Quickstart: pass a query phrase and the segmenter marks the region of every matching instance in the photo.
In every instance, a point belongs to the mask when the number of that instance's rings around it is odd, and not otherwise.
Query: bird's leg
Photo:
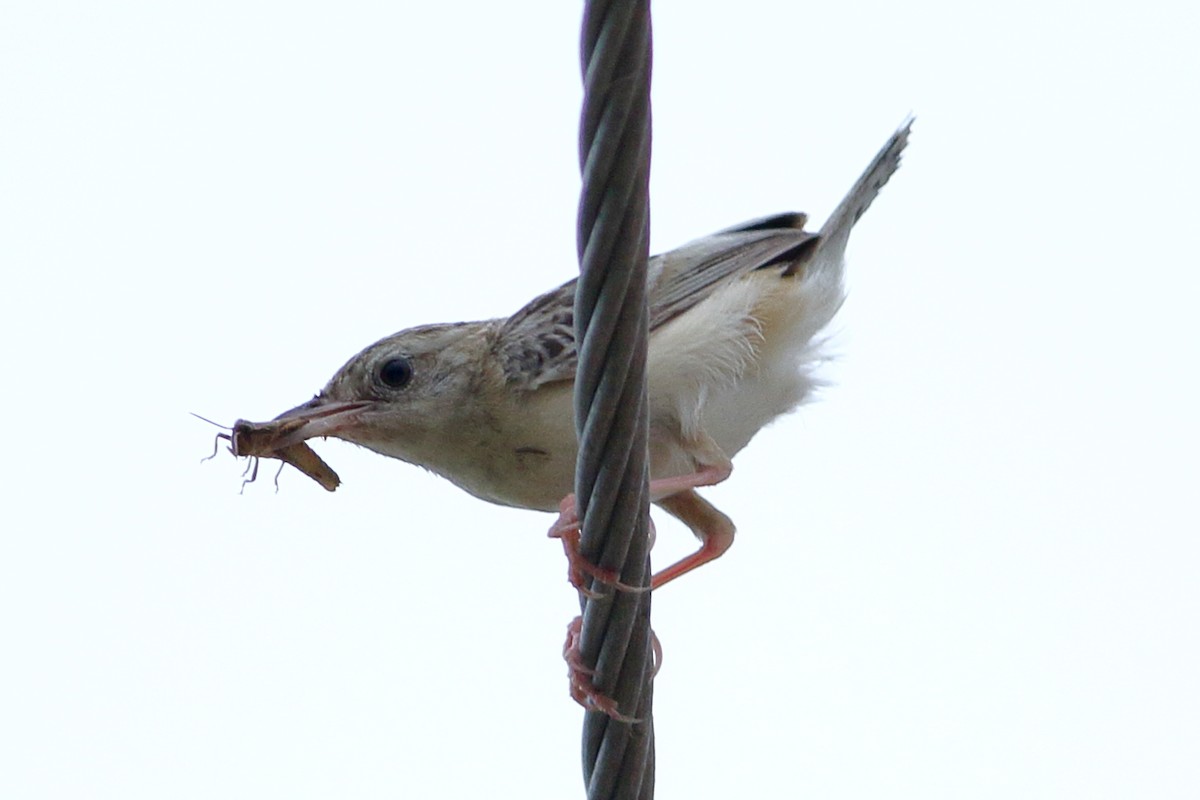
[[[705,434],[699,434],[687,447],[697,466],[694,473],[651,480],[649,486],[651,499],[689,527],[702,543],[700,551],[653,575],[650,589],[655,588],[723,554],[732,543],[735,529],[730,519],[694,492],[695,487],[715,485],[728,478],[732,470],[732,463],[715,442]],[[550,538],[561,538],[569,563],[569,581],[580,591],[591,598],[597,595],[585,587],[584,575],[624,591],[646,591],[619,582],[616,572],[593,565],[579,553],[580,523],[574,494],[567,496],[560,504],[560,515],[548,533]],[[653,545],[654,527],[651,521],[650,530]]]
[[[696,471],[690,474],[651,481],[651,499],[689,527],[702,544],[700,550],[653,575],[650,588],[656,588],[722,555],[733,543],[735,528],[731,520],[695,492],[696,487],[716,485],[728,478],[732,470],[732,462],[711,437],[701,432],[684,445],[697,466]]]
[[[733,544],[735,527],[729,518],[697,494],[692,488],[684,492],[675,494],[659,500],[657,504],[688,526],[702,543],[698,551],[665,568],[652,576],[651,588],[656,589],[668,582],[722,555]]]
[[[716,485],[727,479],[732,471],[732,463],[729,458],[715,441],[705,433],[699,432],[687,437],[681,444],[685,453],[690,456],[695,467],[695,471],[687,474],[652,480],[650,484],[651,501],[659,503],[662,499],[700,487]]]

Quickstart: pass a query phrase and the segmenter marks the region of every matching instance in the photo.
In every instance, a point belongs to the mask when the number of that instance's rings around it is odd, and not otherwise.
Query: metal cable
[[[581,274],[575,298],[575,327],[579,356],[575,395],[575,421],[580,444],[575,481],[577,506],[582,525],[580,554],[592,563],[618,572],[623,585],[649,587],[648,410],[646,380],[648,314],[646,296],[649,221],[650,103],[651,39],[649,0],[590,0],[585,4],[581,49],[585,93],[580,128],[580,157],[583,182],[578,219],[578,246]],[[586,711],[583,729],[583,770],[588,800],[651,800],[654,788],[650,591],[628,593],[589,578],[594,598],[583,597],[580,654],[597,691],[616,701],[620,713],[638,720],[625,723],[596,710]]]

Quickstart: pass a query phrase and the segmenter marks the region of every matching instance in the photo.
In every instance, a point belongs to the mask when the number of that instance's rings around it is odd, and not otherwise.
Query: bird
[[[731,520],[696,491],[729,478],[734,458],[762,428],[810,399],[820,382],[814,371],[824,358],[822,334],[844,302],[844,255],[851,230],[898,167],[911,130],[911,117],[893,134],[818,231],[806,230],[807,215],[793,211],[757,219],[723,230],[649,259],[646,278],[650,325],[647,372],[650,418],[649,455],[652,502],[686,524],[701,543],[699,550],[652,576],[651,587],[658,587],[722,555],[733,543],[735,528]],[[349,359],[312,399],[276,417],[277,424],[288,426],[274,444],[280,449],[317,437],[334,437],[428,469],[482,500],[506,506],[561,513],[552,533],[577,525],[570,502],[578,446],[571,401],[577,360],[573,321],[575,279],[533,299],[508,318],[414,326],[373,343]]]

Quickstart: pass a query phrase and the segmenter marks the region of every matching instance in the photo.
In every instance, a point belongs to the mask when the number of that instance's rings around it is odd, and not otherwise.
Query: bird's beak
[[[359,424],[361,413],[377,404],[363,401],[343,402],[326,400],[318,396],[307,402],[277,416],[274,421],[303,422],[300,426],[293,429],[279,441],[278,447],[282,448],[318,437],[337,436],[348,429],[352,429]]]

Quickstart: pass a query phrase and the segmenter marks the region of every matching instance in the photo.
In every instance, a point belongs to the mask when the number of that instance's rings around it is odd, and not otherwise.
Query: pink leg
[[[722,464],[701,466],[695,473],[650,481],[651,500],[656,503],[665,498],[699,487],[716,485],[728,478],[732,471],[730,462],[726,461]]]
[[[697,487],[715,485],[724,481],[731,474],[732,464],[711,439],[701,445],[706,462],[693,474],[651,481],[651,493],[655,502],[689,527],[702,542],[700,550],[653,575],[650,588],[655,589],[720,556],[732,545],[735,529],[729,518],[703,499],[694,491]]]
[[[694,488],[722,483],[732,472],[732,463],[714,442],[704,434],[689,446],[698,466],[694,473],[652,480],[649,485],[651,500],[685,523],[703,543],[698,552],[655,574],[650,587],[655,588],[723,554],[732,543],[735,529],[729,518],[694,493]],[[569,564],[569,581],[580,591],[590,596],[596,596],[584,588],[584,575],[624,591],[645,591],[619,582],[615,573],[587,562],[578,552],[580,524],[574,495],[568,495],[560,504],[560,515],[548,532],[549,537],[562,539]],[[651,524],[651,537],[655,533]]]
[[[651,588],[656,589],[668,582],[722,555],[733,544],[735,528],[730,519],[692,490],[661,499],[658,504],[687,525],[702,542],[701,548],[695,553],[656,573],[651,579]]]

